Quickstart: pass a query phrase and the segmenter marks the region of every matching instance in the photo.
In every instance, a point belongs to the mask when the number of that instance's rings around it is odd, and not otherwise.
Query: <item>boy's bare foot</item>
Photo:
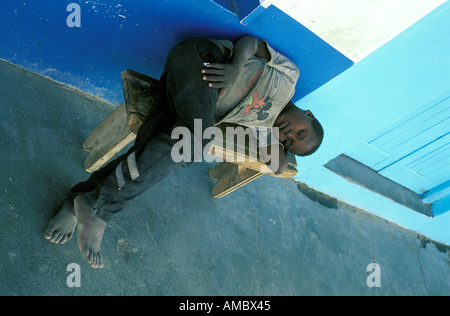
[[[103,261],[101,251],[101,244],[104,232],[107,224],[90,210],[89,206],[82,195],[80,195],[75,198],[75,212],[78,223],[77,228],[78,245],[81,252],[92,268],[103,268]]]
[[[69,241],[72,237],[77,223],[77,219],[73,214],[74,207],[71,201],[67,200],[66,201],[63,206],[56,216],[50,221],[44,233],[44,238],[55,244],[63,244]]]

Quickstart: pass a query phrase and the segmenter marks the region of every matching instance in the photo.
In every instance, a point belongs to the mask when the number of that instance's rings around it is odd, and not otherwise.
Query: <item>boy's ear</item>
[[[306,110],[305,113],[306,115],[312,119],[316,119],[315,118],[313,114],[310,110]]]

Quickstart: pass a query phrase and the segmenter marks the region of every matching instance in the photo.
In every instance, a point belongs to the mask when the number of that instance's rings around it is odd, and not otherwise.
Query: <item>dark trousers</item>
[[[176,163],[171,156],[172,146],[180,140],[171,138],[171,131],[177,127],[187,127],[191,133],[191,138],[194,142],[194,119],[201,119],[202,127],[201,136],[206,128],[214,126],[214,118],[215,106],[218,100],[218,90],[208,87],[206,82],[202,80],[201,71],[204,67],[203,62],[216,63],[224,63],[224,57],[220,49],[211,41],[199,38],[184,42],[174,47],[168,55],[164,72],[160,80],[160,92],[161,100],[156,111],[140,129],[134,145],[127,154],[122,155],[101,169],[93,173],[87,181],[75,185],[70,192],[72,200],[77,194],[83,194],[92,211],[105,221],[124,208],[126,201],[133,199],[158,182],[176,171],[179,167],[190,165],[194,157],[188,162]],[[196,139],[203,146],[210,144],[211,140]],[[194,150],[190,150],[193,156]]]

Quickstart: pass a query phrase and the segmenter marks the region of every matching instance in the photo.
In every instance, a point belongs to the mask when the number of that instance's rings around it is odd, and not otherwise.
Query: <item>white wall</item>
[[[264,7],[273,4],[294,18],[323,39],[354,62],[358,62],[439,6],[447,0],[267,0],[262,2]]]

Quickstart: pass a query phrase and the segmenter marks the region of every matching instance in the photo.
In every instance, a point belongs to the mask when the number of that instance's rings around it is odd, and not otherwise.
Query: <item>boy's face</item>
[[[310,150],[316,145],[318,141],[316,133],[311,124],[314,119],[312,112],[308,110],[304,111],[293,105],[288,107],[286,110],[282,112],[276,120],[274,126],[279,128],[279,140],[289,152],[300,156]]]

